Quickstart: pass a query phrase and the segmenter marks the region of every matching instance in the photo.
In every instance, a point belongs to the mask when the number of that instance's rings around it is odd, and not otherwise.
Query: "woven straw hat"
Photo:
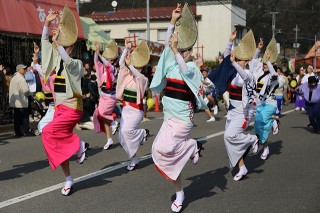
[[[144,40],[142,40],[134,50],[131,54],[131,59],[130,57],[131,63],[134,67],[143,67],[148,64],[150,57],[150,53],[148,45],[147,47],[147,42]]]
[[[177,47],[180,51],[185,50],[187,50],[193,47],[197,39],[197,35],[198,35],[196,22],[194,17],[187,3],[186,2],[182,10],[181,15],[178,21],[176,22],[175,27],[175,33],[178,33],[178,47]]]
[[[270,57],[269,61],[272,63],[276,62],[278,55],[278,53],[276,41],[274,37],[273,37],[267,47],[262,60],[263,63],[267,63],[267,55],[268,51],[270,53]]]
[[[117,44],[113,39],[106,47],[102,55],[102,56],[108,60],[112,60],[116,58],[118,55],[118,48]]]
[[[248,30],[250,31],[242,38],[237,46],[234,51],[235,51],[235,55],[237,59],[242,60],[251,60],[254,55],[256,49],[256,45],[254,37],[252,30]]]
[[[78,30],[74,15],[73,14],[71,10],[66,6],[65,6],[63,10],[62,16],[60,21],[58,29],[59,29],[59,35],[57,40],[59,43],[61,45],[67,47],[65,46],[70,46],[74,44],[76,42],[78,34]]]

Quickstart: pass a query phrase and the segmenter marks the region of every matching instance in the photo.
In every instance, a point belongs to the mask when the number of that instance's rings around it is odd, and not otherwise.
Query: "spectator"
[[[25,78],[27,83],[29,87],[29,89],[31,93],[35,93],[36,91],[36,78],[34,72],[33,72],[31,67],[28,67],[27,72],[25,74]]]
[[[211,104],[212,106],[212,110],[214,111],[214,115],[216,115],[218,112],[218,103],[216,100],[216,95],[217,95],[215,86],[212,82],[207,76],[208,76],[208,69],[206,68],[204,68],[201,70],[203,77],[202,81],[205,94],[206,97]]]
[[[8,106],[9,104],[9,89],[10,83],[12,79],[11,70],[9,67],[5,67],[7,68],[3,68],[3,71],[5,78],[4,92],[3,97],[3,104],[4,106]]]
[[[84,75],[87,75],[87,73],[90,77],[92,70],[90,69],[90,65],[87,61],[85,64],[84,62],[84,68],[83,66],[84,71]]]
[[[28,85],[24,76],[25,75],[27,66],[20,64],[16,67],[16,72],[11,81],[9,89],[9,101],[10,107],[13,107],[14,111],[14,126],[15,136],[18,137],[25,135],[29,132],[28,105],[28,97],[32,95],[31,94]]]
[[[277,70],[279,86],[275,91],[275,95],[277,103],[276,118],[279,118],[281,116],[282,104],[283,104],[284,92],[286,80],[286,78],[283,73],[281,68],[279,67],[278,66]]]
[[[314,133],[320,133],[320,89],[319,84],[318,86],[319,80],[314,76],[309,76],[308,78],[308,82],[302,84],[302,85],[298,87],[298,93],[303,97],[306,102],[306,110],[309,118],[310,124],[313,127]]]
[[[298,111],[298,110],[305,111],[305,101],[302,96],[296,93],[295,98],[295,106],[296,106],[295,110]],[[299,74],[296,78],[297,82],[297,86],[300,86],[302,83],[303,78],[304,80],[305,73],[305,69],[302,67],[301,66],[299,73]]]

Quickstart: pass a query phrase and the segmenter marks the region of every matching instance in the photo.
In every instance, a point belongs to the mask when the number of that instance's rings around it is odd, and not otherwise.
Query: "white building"
[[[233,5],[231,0],[225,1],[216,1],[198,2],[196,6],[189,6],[196,19],[198,26],[198,40],[194,48],[194,53],[202,56],[202,49],[197,47],[204,46],[203,51],[204,60],[215,60],[219,51],[223,52],[229,37],[232,28],[236,25],[239,33],[238,32],[240,39],[246,31],[246,11],[243,9]],[[102,13],[93,13],[91,17],[104,31],[108,33],[111,38],[116,40],[119,43],[123,42],[123,37],[137,35],[139,39],[147,39],[147,27],[146,8],[129,9],[119,9],[114,12]],[[154,42],[164,43],[167,28],[170,21],[172,12],[176,7],[159,7],[157,8],[150,8],[150,40]]]

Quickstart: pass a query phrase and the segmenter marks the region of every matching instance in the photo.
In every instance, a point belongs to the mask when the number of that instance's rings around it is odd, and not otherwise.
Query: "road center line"
[[[17,197],[1,202],[0,203],[0,209],[9,206],[32,198],[38,196],[51,192],[55,190],[60,189],[64,186],[64,182],[36,191]],[[114,166],[110,167],[91,173],[74,179],[75,183],[77,183],[94,178],[101,175],[123,168],[127,166],[128,162],[124,162]],[[215,137],[222,135],[225,131],[221,131],[204,137],[198,138],[197,139],[198,141],[202,141]],[[151,154],[150,154],[140,157],[140,162],[147,160],[151,158]],[[294,111],[295,110],[290,110],[283,113],[281,114],[288,114]],[[253,122],[251,122],[250,125],[253,125]]]

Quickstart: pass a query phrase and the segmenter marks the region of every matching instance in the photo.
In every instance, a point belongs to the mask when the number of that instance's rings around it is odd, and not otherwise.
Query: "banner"
[[[14,0],[0,0],[0,12],[1,16],[0,21],[0,32],[9,33],[15,33],[21,35],[41,35],[43,27],[45,22],[46,16],[54,11],[59,11],[60,15],[57,19],[52,22],[52,27],[57,27],[59,23],[59,19],[62,15],[62,11],[65,5],[69,7],[72,11],[76,19],[78,27],[78,38],[83,39],[84,35],[74,0]]]

